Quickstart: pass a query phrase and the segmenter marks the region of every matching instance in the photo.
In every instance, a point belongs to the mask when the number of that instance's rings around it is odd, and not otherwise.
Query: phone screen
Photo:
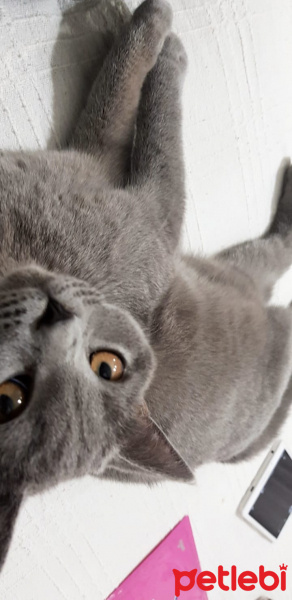
[[[292,459],[285,450],[282,455],[251,509],[248,514],[254,519],[276,538],[278,537],[284,525],[292,511]]]

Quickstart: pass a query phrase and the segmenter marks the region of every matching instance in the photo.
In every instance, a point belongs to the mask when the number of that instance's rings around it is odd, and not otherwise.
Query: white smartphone
[[[285,448],[283,442],[279,442],[271,449],[241,501],[238,508],[238,513],[247,521],[271,541],[275,541],[280,534],[292,511],[292,461],[291,457]]]

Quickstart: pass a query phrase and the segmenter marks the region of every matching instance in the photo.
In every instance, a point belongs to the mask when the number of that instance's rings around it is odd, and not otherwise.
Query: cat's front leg
[[[129,163],[134,127],[141,90],[146,75],[153,68],[172,23],[172,12],[169,4],[163,0],[146,0],[135,11],[130,22],[107,56],[89,97],[86,107],[82,113],[69,145],[71,147],[96,155],[101,163],[103,171],[111,183],[119,183],[124,179],[126,167]]]
[[[184,174],[181,131],[181,94],[183,81],[187,63],[186,53],[177,35],[171,34],[167,38],[155,66],[148,75],[144,83],[137,121],[137,129],[133,153],[130,180],[130,185],[135,191],[137,187],[145,191],[145,197],[148,202],[155,200],[158,217],[158,227],[165,231],[172,247],[176,246],[179,238],[184,208]]]

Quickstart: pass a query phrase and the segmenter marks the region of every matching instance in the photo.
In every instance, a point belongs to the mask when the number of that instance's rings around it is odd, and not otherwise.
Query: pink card
[[[175,596],[175,578],[173,573],[173,569],[177,569],[180,571],[190,571],[196,568],[200,572],[201,570],[192,532],[189,517],[185,516],[178,524],[160,543],[136,568],[106,600],[174,600]],[[182,591],[178,600],[207,600],[207,593],[195,586],[188,591]]]

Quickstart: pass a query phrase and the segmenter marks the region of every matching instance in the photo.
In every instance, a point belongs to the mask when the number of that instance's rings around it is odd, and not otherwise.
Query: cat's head
[[[104,301],[96,289],[79,280],[49,273],[35,266],[17,270],[0,279],[0,566],[6,552],[13,525],[23,494],[43,489],[60,481],[87,473],[102,475],[120,464],[129,465],[143,481],[165,477],[177,479],[191,479],[191,472],[150,416],[144,400],[144,394],[155,368],[155,361],[149,344],[143,331],[129,313]]]

